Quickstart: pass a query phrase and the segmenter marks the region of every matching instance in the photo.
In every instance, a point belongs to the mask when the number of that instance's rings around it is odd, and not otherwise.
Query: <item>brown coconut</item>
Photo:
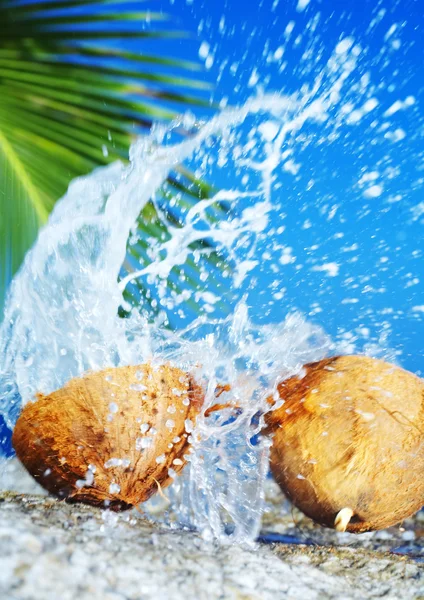
[[[166,487],[171,481],[169,468],[178,473],[184,466],[190,448],[187,430],[189,421],[194,422],[203,402],[202,392],[189,375],[176,368],[166,365],[155,368],[151,364],[107,369],[73,379],[62,388],[46,396],[39,394],[37,400],[24,406],[15,427],[12,442],[18,457],[32,476],[51,493],[66,500],[122,510],[135,506],[146,500],[161,487]]]
[[[420,378],[402,369],[379,360],[363,356],[339,356],[306,365],[302,374],[282,382],[277,389],[285,404],[267,415],[268,430],[274,434],[271,452],[271,470],[283,491],[301,511],[321,525],[357,533],[384,528],[396,524],[416,512],[424,503],[424,383]]]

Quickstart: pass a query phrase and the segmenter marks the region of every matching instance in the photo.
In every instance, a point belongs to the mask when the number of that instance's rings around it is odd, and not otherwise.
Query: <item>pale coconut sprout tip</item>
[[[341,532],[345,532],[350,521],[354,513],[352,509],[348,508],[344,508],[339,511],[336,517],[334,523],[334,527],[337,531]]]

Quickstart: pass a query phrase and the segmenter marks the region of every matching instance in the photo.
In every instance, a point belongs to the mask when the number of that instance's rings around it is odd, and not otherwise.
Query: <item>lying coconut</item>
[[[362,356],[340,356],[305,365],[303,373],[280,383],[277,389],[284,405],[266,415],[268,430],[274,434],[271,452],[271,470],[280,487],[297,507],[316,522],[326,526],[357,533],[384,528],[398,523],[420,509],[424,502],[424,384],[416,375],[379,360]]]
[[[37,400],[24,406],[14,429],[12,441],[18,457],[29,472],[45,489],[61,498],[119,510],[128,509],[148,499],[154,492],[170,484],[169,467],[178,473],[184,466],[190,447],[185,425],[195,419],[203,403],[202,392],[189,375],[176,368],[166,365],[155,368],[151,364],[107,369],[73,379],[62,388],[46,396],[38,395]]]

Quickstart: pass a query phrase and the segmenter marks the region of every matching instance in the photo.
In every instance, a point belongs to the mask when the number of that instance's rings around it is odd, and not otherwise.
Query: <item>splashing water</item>
[[[214,404],[217,384],[230,384],[232,390],[226,396],[243,409],[236,414],[229,409],[186,425],[193,447],[188,471],[170,491],[180,503],[178,510],[181,521],[197,526],[206,536],[244,541],[254,540],[259,530],[263,500],[263,482],[267,474],[269,440],[259,437],[267,397],[273,394],[279,381],[299,371],[304,363],[323,357],[334,348],[322,329],[307,322],[300,314],[290,313],[280,324],[256,325],[249,316],[247,291],[253,287],[252,271],[259,266],[270,220],[273,216],[276,175],[281,170],[297,172],[293,154],[305,128],[324,125],[331,113],[331,131],[326,129],[325,139],[329,144],[336,128],[353,117],[343,107],[360,49],[349,38],[338,44],[325,69],[310,88],[292,96],[266,95],[249,100],[243,107],[226,110],[206,123],[194,123],[190,114],[168,128],[158,126],[149,137],[138,140],[131,149],[129,168],[117,163],[72,183],[66,196],[57,205],[11,287],[0,336],[0,383],[1,413],[11,429],[22,406],[38,392],[49,393],[85,371],[152,361],[156,363],[168,361],[194,374],[206,391],[206,407]],[[211,199],[201,200],[185,214],[181,227],[172,229],[170,239],[153,250],[151,264],[119,278],[126,255],[128,240],[141,209],[155,194],[176,164],[187,162],[195,166],[197,175],[215,178],[227,170],[232,174],[232,185],[217,192]],[[198,295],[208,308],[206,313],[176,333],[165,327],[166,317],[184,303],[186,292],[171,295],[165,282],[175,266],[185,264],[192,242],[207,237],[234,265],[234,273],[227,274],[232,292],[233,311],[227,318],[214,314],[215,295],[209,289]],[[141,277],[157,289],[163,310],[153,324],[135,309],[124,320],[117,315],[125,288]],[[232,217],[211,223],[207,216],[209,207],[224,200],[230,204]],[[181,127],[194,133],[180,144],[170,143],[173,131]],[[330,263],[318,268],[336,271],[338,266]],[[279,262],[291,262],[290,252],[285,252]],[[357,99],[367,92],[356,89]]]

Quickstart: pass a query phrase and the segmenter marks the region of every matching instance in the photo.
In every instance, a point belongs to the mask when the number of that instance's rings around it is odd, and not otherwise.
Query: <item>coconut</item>
[[[38,395],[35,402],[28,403],[23,409],[15,426],[12,441],[18,457],[30,474],[51,493],[63,499],[122,510],[135,506],[146,500],[159,489],[167,486],[172,481],[170,473],[175,476],[183,467],[190,449],[186,425],[195,420],[203,402],[202,391],[187,373],[167,365],[156,368],[147,365],[110,368],[70,380],[64,387],[48,395]]]
[[[420,509],[424,502],[424,382],[415,375],[385,362],[364,356],[340,356],[305,365],[302,373],[279,384],[278,393],[284,404],[266,415],[268,431],[273,433],[273,444],[271,450],[271,471],[282,489],[296,507],[319,524],[356,533],[385,528],[400,522]]]

